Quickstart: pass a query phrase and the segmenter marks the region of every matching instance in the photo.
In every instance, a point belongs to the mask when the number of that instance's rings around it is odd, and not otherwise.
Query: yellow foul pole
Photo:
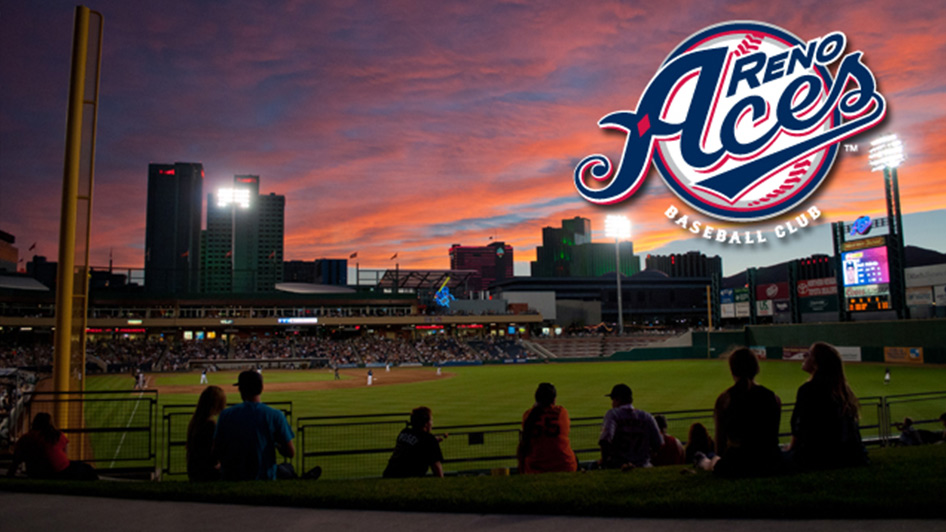
[[[54,341],[53,382],[55,392],[81,391],[84,385],[85,345],[88,281],[88,260],[90,237],[91,207],[102,33],[102,15],[83,6],[76,6],[69,94],[67,113],[56,297],[56,325]],[[81,412],[73,412],[71,419],[67,401],[57,399],[54,412],[56,423],[60,428],[82,427]],[[90,58],[90,22],[94,16],[97,23],[97,36],[92,42],[92,53]]]

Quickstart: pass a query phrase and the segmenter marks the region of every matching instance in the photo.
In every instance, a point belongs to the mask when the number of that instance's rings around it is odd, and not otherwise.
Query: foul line
[[[112,460],[109,466],[109,469],[113,468],[119,454],[128,431],[122,433],[122,435]],[[143,392],[142,390],[138,397],[138,401],[136,401],[135,406],[130,416],[125,428],[129,428],[133,420],[136,413],[141,400],[143,396]]]

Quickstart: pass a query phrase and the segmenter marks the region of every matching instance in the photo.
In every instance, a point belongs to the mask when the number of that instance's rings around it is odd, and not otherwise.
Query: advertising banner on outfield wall
[[[803,297],[824,296],[837,294],[837,280],[833,277],[813,279],[799,281],[797,284],[797,293],[798,297]]]
[[[720,300],[721,304],[730,304],[735,302],[734,297],[734,289],[722,289],[720,292]]]
[[[748,288],[735,288],[734,291],[734,299],[736,303],[744,302],[748,302],[750,299],[750,293]]]
[[[762,284],[756,286],[756,300],[764,300],[789,299],[789,285],[785,282]]]
[[[756,316],[774,316],[774,301],[766,299],[768,300],[764,300],[756,301]]]
[[[767,359],[767,353],[766,346],[750,346],[749,348],[758,359],[763,360]]]
[[[735,303],[735,315],[737,318],[746,317],[750,317],[751,313],[751,309],[749,300],[744,302],[739,302]]]
[[[838,298],[835,296],[827,296],[825,297],[810,297],[800,298],[799,301],[800,308],[802,313],[829,312],[837,312],[839,309]]]
[[[860,347],[844,346],[836,346],[843,361],[846,362],[859,362],[862,360]]]
[[[720,305],[721,318],[736,318],[735,307],[735,303],[725,303]]]
[[[886,362],[905,363],[912,363],[923,364],[923,347],[884,347],[884,358]]]
[[[906,268],[904,272],[906,287],[926,286],[946,284],[946,265],[941,264],[937,265]]]
[[[939,285],[933,287],[935,305],[940,306],[946,306],[946,285]]]
[[[836,346],[844,362],[858,362],[862,361],[861,348],[857,346]],[[809,347],[784,347],[782,355],[783,360],[803,361],[804,355],[807,351]]]
[[[928,286],[924,287],[911,287],[906,289],[906,300],[908,306],[924,306],[933,305],[934,302],[932,288]]]

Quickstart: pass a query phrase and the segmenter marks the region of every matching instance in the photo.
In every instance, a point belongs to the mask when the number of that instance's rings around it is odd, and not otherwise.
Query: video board
[[[887,257],[887,248],[883,246],[846,252],[842,254],[843,275],[844,287],[889,283],[889,269]]]

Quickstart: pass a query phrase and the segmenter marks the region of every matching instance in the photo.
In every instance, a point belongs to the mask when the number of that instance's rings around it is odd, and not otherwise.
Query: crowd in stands
[[[159,338],[119,338],[103,340],[94,339],[87,342],[87,362],[96,363],[114,373],[125,373],[140,369],[146,371],[176,371],[189,369],[191,361],[304,359],[316,358],[326,359],[331,366],[362,364],[435,364],[449,362],[473,362],[493,359],[528,358],[528,353],[519,340],[485,337],[473,339],[462,339],[441,335],[430,335],[414,340],[365,335],[346,339],[336,339],[294,336],[265,338],[232,338],[230,342],[215,339],[172,343]],[[0,367],[51,368],[53,359],[53,346],[49,344],[26,346],[0,344]]]

